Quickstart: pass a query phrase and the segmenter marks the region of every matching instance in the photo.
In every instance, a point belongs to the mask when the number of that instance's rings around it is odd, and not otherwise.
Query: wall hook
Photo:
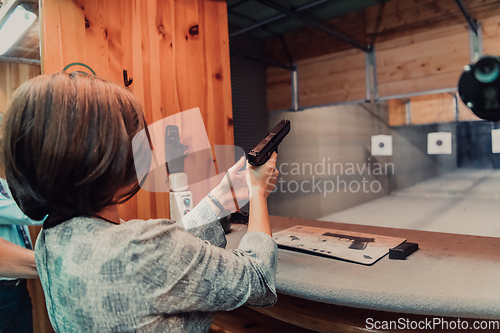
[[[133,79],[131,78],[129,79],[128,77],[127,70],[123,70],[123,75],[124,83],[125,87],[127,87],[131,85],[133,81]]]

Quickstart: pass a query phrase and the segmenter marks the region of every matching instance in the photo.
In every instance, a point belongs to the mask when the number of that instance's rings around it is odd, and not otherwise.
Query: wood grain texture
[[[409,99],[411,111],[411,124],[423,124],[449,122],[455,121],[456,117],[456,109],[458,106],[458,121],[474,121],[481,120],[468,108],[464,104],[459,97],[455,102],[455,96],[447,93],[436,94],[413,97]],[[404,100],[395,99],[389,101],[388,107],[389,111],[389,126],[395,126],[406,125],[406,105]]]
[[[0,113],[5,114],[12,100],[14,92],[21,84],[38,75],[40,75],[40,66],[6,62],[0,61]]]
[[[406,106],[406,102],[405,100],[397,99],[393,99],[388,101],[388,105],[389,125],[392,126],[397,126],[406,125],[407,123]]]
[[[357,13],[354,22],[352,14],[339,17],[325,23],[349,28],[354,24],[364,27],[363,36],[358,39],[375,44],[378,87],[378,94],[382,97],[456,87],[464,65],[470,63],[467,23],[455,2],[440,0],[392,0]],[[285,40],[293,42],[289,48],[299,67],[299,104],[303,107],[315,106],[361,99],[366,97],[365,87],[366,79],[364,70],[365,62],[363,54],[355,55],[356,48],[348,47],[319,31],[305,28],[286,34]],[[483,29],[483,42],[485,54],[500,54],[498,39],[500,35],[500,0],[463,0],[474,17],[481,20]],[[291,108],[290,74],[281,69],[267,68],[267,102],[269,111]],[[266,44],[267,55],[271,60],[286,61],[281,43],[278,39],[269,39]],[[391,124],[403,124],[405,113],[398,109],[391,115]],[[459,120],[475,119],[472,113],[459,107]],[[431,121],[429,116],[422,117],[432,122],[445,121],[440,110],[427,111],[428,115],[433,114],[442,115]],[[434,107],[450,103],[447,96],[444,101],[428,104]],[[327,48],[317,48],[317,44],[328,44]],[[390,110],[397,104],[393,103]]]
[[[361,43],[370,44],[376,44],[387,40],[391,40],[413,34],[446,27],[451,25],[468,24],[455,1],[439,0],[392,0],[381,4],[369,7],[364,10],[340,16],[325,22],[323,24]],[[306,59],[350,49],[349,45],[311,27],[306,27],[291,32],[284,35],[284,39],[292,57],[296,60]],[[474,18],[481,20],[500,15],[500,0],[463,0],[466,6]],[[266,40],[266,53],[268,58],[278,61],[287,61],[286,54],[283,49],[281,40],[277,37]]]
[[[490,55],[500,56],[500,15],[488,18],[481,21],[483,30],[483,46],[485,54]]]
[[[388,96],[446,88],[451,88],[456,86],[464,65],[469,63],[468,35],[466,26],[459,25],[443,29],[441,33],[434,31],[430,34],[425,32],[409,37],[405,37],[406,44],[400,40],[383,42],[376,48],[377,52],[376,56],[377,68],[378,90],[380,96]]]
[[[129,0],[100,1],[96,0],[82,1],[42,0],[42,65],[44,74],[60,71],[66,65],[73,62],[81,62],[90,66],[99,76],[123,85],[122,71],[126,69],[133,80],[131,88],[138,97],[144,107],[147,123],[151,124],[168,116],[195,107],[200,108],[211,145],[221,144],[232,145],[233,139],[229,55],[226,4],[220,1],[198,0],[139,1]],[[120,211],[124,218],[150,218],[169,217],[168,194],[141,191],[131,201],[121,206]],[[210,159],[193,163],[208,176]],[[188,30],[197,24],[200,33],[191,35]],[[194,204],[202,199],[194,197]]]
[[[365,56],[362,51],[355,49],[349,50],[310,59],[302,60],[297,62],[298,67],[299,89],[299,106],[305,107],[347,101],[348,100],[361,100],[366,98],[365,69]],[[291,105],[291,76],[290,71],[278,68],[268,67],[266,76],[267,78],[268,110],[275,110],[290,109]]]
[[[411,112],[411,124],[423,124],[445,122],[453,122],[455,119],[456,108],[455,107],[455,98],[452,94],[444,94],[427,95],[410,98]]]

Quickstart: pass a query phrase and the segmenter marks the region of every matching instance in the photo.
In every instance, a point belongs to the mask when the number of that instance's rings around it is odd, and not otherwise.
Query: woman
[[[141,107],[134,95],[127,89],[94,76],[64,72],[35,78],[19,88],[3,125],[5,174],[15,200],[26,215],[33,219],[40,219],[48,215],[35,247],[36,262],[46,299],[50,320],[56,332],[203,332],[210,328],[213,311],[233,309],[246,303],[255,306],[270,306],[276,301],[275,282],[277,247],[272,238],[267,207],[267,197],[276,182],[275,156],[265,166],[249,169],[247,176],[250,190],[250,212],[248,232],[243,238],[237,251],[224,250],[225,236],[216,215],[227,205],[219,185],[177,225],[167,220],[134,220],[124,223],[119,217],[117,205],[134,195],[138,189],[131,144],[132,138],[146,126]],[[237,177],[244,160],[240,160],[229,172]]]

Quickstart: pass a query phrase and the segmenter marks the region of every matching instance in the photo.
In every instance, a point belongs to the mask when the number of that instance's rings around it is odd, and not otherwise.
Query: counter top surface
[[[284,217],[271,216],[272,231],[276,232],[297,225],[301,225],[344,230],[405,238],[410,242],[419,243],[419,250],[412,254],[405,260],[392,260],[385,256],[374,264],[369,266],[279,248],[277,279],[277,291],[284,294],[321,302],[337,305],[393,312],[462,318],[500,319],[500,238],[461,235],[359,225]],[[246,227],[241,225],[232,225],[232,232],[226,235],[228,242],[227,248],[236,248],[246,231]]]

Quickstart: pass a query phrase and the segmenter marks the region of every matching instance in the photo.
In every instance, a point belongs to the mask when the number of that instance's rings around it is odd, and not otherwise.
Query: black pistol
[[[277,151],[279,145],[290,130],[290,121],[286,119],[282,119],[278,125],[274,127],[268,135],[253,149],[248,153],[248,161],[251,165],[256,166],[260,166],[267,162],[274,151]]]

